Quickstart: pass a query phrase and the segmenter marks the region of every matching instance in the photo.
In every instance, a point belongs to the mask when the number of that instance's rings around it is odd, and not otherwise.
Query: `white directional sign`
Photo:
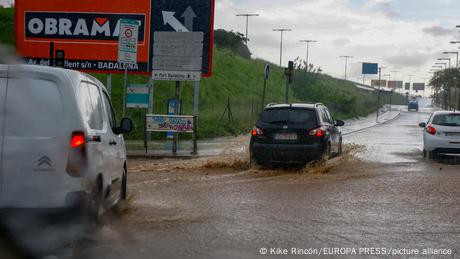
[[[201,78],[201,72],[197,72],[177,71],[154,71],[153,74],[153,79],[156,80],[163,80],[182,81],[199,81]]]
[[[139,27],[139,21],[125,19],[121,19],[120,22],[119,45],[118,48],[118,62],[126,64],[136,64],[137,62],[138,35]]]
[[[203,43],[194,43],[172,42],[159,42],[154,45],[154,56],[162,56],[195,57],[201,57],[203,53]]]
[[[199,81],[201,77],[202,66],[203,62],[203,32],[154,32],[154,46],[152,68],[152,75],[154,80],[192,81]]]
[[[153,67],[153,71],[161,70],[165,70],[188,71],[195,71],[199,72],[201,69],[202,61],[202,57],[184,57],[164,56],[154,56]]]

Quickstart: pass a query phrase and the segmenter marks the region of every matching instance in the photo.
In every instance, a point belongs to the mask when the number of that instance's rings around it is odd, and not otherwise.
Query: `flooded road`
[[[346,151],[342,157],[331,160],[325,164],[288,170],[277,168],[268,169],[250,168],[247,154],[243,152],[211,158],[204,158],[188,160],[153,160],[139,159],[130,161],[129,179],[130,201],[120,208],[116,215],[108,215],[102,227],[85,243],[81,244],[80,258],[255,258],[297,256],[303,257],[318,256],[329,258],[373,258],[388,254],[396,258],[433,257],[434,253],[443,258],[457,258],[460,254],[460,187],[460,164],[451,160],[429,161],[422,158],[422,136],[417,124],[428,119],[430,109],[418,113],[404,111],[394,120],[345,137]]]

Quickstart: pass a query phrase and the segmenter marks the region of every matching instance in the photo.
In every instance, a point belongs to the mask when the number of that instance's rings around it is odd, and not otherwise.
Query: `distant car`
[[[420,123],[419,126],[425,129],[423,135],[424,143],[423,152],[425,157],[431,158],[441,154],[460,154],[460,113],[448,111],[439,111],[433,113],[427,123]]]
[[[127,180],[126,153],[123,134],[132,131],[132,121],[127,118],[121,119],[121,126],[117,126],[110,98],[103,84],[92,76],[75,71],[57,68],[23,65],[0,65],[0,208],[21,208],[26,209],[41,208],[70,208],[86,204],[89,214],[97,217],[103,211],[126,197]]]
[[[418,100],[411,100],[408,105],[408,111],[415,110],[415,111],[419,111],[419,105],[417,101]]]
[[[265,166],[271,163],[279,163],[288,164],[297,163],[304,164],[310,161],[340,155],[342,151],[342,136],[339,127],[344,125],[343,121],[333,119],[328,109],[322,104],[278,104],[267,106],[264,110],[251,133],[250,148],[250,156],[253,163]]]

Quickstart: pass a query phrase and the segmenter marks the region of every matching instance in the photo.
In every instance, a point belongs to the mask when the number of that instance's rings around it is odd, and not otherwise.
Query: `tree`
[[[248,47],[245,42],[245,38],[244,35],[238,32],[228,31],[221,29],[219,29],[214,31],[214,44],[219,48],[227,48],[231,50],[236,54],[244,58],[249,59],[251,58],[251,53]]]
[[[460,98],[458,98],[460,93],[460,70],[456,68],[451,68],[436,72],[433,76],[429,83],[433,87],[434,91],[433,97],[438,105],[442,105],[446,110],[453,108],[460,109]]]

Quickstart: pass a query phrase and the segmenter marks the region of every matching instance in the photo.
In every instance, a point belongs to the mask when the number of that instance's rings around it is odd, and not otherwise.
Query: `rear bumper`
[[[264,144],[254,142],[251,146],[251,153],[253,158],[258,161],[278,163],[303,163],[308,162],[312,160],[320,158],[324,152],[324,147],[318,143],[310,145],[283,144]]]
[[[446,139],[436,136],[428,135],[425,131],[424,136],[424,149],[431,152],[442,153],[456,153],[460,152],[460,139]]]
[[[432,152],[438,154],[460,154],[460,148],[437,148],[430,152]]]

